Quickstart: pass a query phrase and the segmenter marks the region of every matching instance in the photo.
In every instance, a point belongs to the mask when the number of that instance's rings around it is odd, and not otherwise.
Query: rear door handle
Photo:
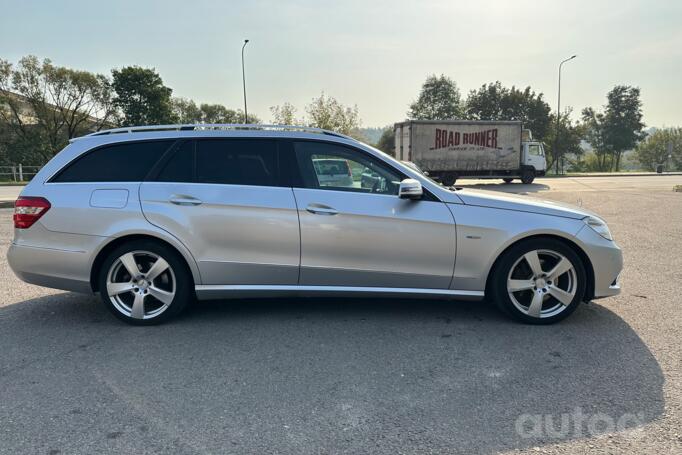
[[[319,204],[309,204],[306,208],[307,211],[314,214],[323,215],[334,215],[339,214],[337,210],[331,207],[325,205]]]
[[[186,196],[174,195],[169,200],[172,204],[184,206],[196,206],[202,204],[201,200],[190,196]]]

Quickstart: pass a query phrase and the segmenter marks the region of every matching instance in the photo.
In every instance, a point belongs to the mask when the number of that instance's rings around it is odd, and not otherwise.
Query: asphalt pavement
[[[490,304],[420,300],[312,299],[237,300],[199,303],[181,318],[159,327],[130,327],[113,318],[95,297],[40,288],[19,282],[1,258],[0,266],[0,453],[85,453],[280,453],[284,454],[437,453],[682,453],[682,358],[680,296],[682,277],[682,194],[671,190],[682,178],[655,176],[576,179],[539,179],[531,185],[467,181],[457,182],[485,189],[517,192],[582,205],[604,216],[625,255],[622,295],[584,305],[562,323],[547,327],[525,326],[505,319]],[[5,251],[11,239],[11,209],[0,210],[0,249]]]

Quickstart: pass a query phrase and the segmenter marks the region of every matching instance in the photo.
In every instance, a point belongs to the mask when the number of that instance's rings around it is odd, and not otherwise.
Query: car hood
[[[456,192],[464,204],[485,207],[508,210],[521,211],[562,217],[576,219],[581,219],[587,216],[597,216],[592,212],[573,205],[538,199],[532,197],[477,190],[461,189]]]

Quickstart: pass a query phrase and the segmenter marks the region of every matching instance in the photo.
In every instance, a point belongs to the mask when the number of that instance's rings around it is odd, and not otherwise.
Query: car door
[[[297,210],[291,186],[281,184],[277,143],[267,139],[234,139],[218,138],[190,140],[181,143],[175,153],[159,166],[151,181],[146,181],[141,185],[140,196],[143,212],[150,222],[170,232],[186,245],[196,259],[203,285],[294,285],[298,282],[300,242]]]
[[[428,194],[421,200],[400,199],[397,194],[400,181],[405,177],[399,171],[366,152],[345,146],[317,141],[299,141],[292,144],[292,153],[295,157],[297,175],[294,179],[294,188],[301,228],[301,268],[300,285],[448,289],[452,277],[455,258],[456,236],[454,219],[446,205]],[[351,175],[347,181],[331,181],[318,174],[322,167],[315,165],[322,160],[338,160],[346,162]]]

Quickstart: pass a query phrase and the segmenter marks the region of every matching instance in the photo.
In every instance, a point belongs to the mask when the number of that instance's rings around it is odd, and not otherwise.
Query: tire
[[[508,184],[513,182],[514,179],[512,178],[503,178],[503,181]]]
[[[530,184],[534,181],[535,177],[535,171],[533,170],[524,170],[522,173],[521,180],[523,184]]]
[[[135,325],[149,325],[161,323],[179,314],[194,297],[192,276],[183,258],[173,249],[163,244],[150,240],[134,240],[115,248],[105,259],[99,272],[98,281],[101,299],[106,307],[117,317],[127,323]],[[133,277],[130,271],[132,267],[136,267],[139,274]],[[148,275],[150,271],[154,276]]]
[[[457,176],[449,174],[442,177],[441,180],[444,186],[448,187],[452,186],[456,183],[457,177]]]
[[[504,313],[521,322],[532,324],[552,324],[569,316],[578,306],[583,301],[587,285],[587,277],[583,263],[577,253],[570,247],[559,240],[548,238],[539,238],[519,242],[504,252],[498,261],[491,277],[490,288],[491,294],[496,304]]]

